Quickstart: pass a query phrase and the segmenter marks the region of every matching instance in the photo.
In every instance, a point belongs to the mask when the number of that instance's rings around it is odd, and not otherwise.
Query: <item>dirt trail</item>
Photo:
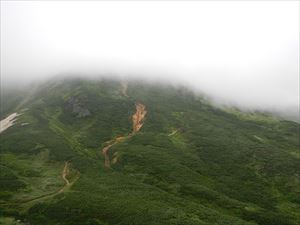
[[[31,202],[42,199],[52,197],[63,192],[68,188],[72,186],[79,177],[79,173],[76,178],[71,182],[67,179],[67,177],[69,174],[69,170],[70,162],[66,161],[62,173],[62,177],[65,182],[64,186],[60,189],[57,191],[56,191],[49,193],[36,197],[29,199],[18,201],[11,204],[23,204]]]
[[[64,191],[66,187],[70,186],[70,184],[71,184],[67,178],[67,177],[69,173],[69,167],[70,163],[67,161],[66,160],[62,173],[62,177],[65,182],[65,184],[59,191],[59,192],[63,192]]]
[[[125,97],[129,97],[127,93],[128,86],[127,82],[123,82],[122,85],[122,93]]]
[[[132,134],[134,134],[140,130],[143,125],[143,122],[147,112],[145,109],[145,105],[141,104],[142,103],[137,103],[136,106],[136,112],[132,117],[133,125],[133,129]]]
[[[115,144],[118,142],[114,141],[113,143],[103,148],[102,153],[104,156],[105,160],[104,164],[106,168],[110,168],[110,161],[108,153],[109,149]]]
[[[168,135],[168,136],[172,136],[176,134],[178,131],[178,129],[175,130],[169,134]]]
[[[111,162],[110,163],[109,153],[108,153],[111,147],[119,142],[123,141],[124,139],[129,138],[131,137],[141,129],[143,125],[143,122],[147,112],[145,109],[146,109],[145,105],[141,104],[142,103],[137,103],[136,106],[136,111],[134,115],[132,117],[133,127],[132,131],[129,135],[124,137],[122,136],[120,136],[108,142],[109,144],[102,149],[102,153],[105,159],[104,164],[106,168],[110,168]]]
[[[4,119],[0,121],[0,133],[1,133],[10,127],[13,126],[15,121],[16,121],[16,117],[20,115],[21,114],[15,113],[14,113],[10,115]]]

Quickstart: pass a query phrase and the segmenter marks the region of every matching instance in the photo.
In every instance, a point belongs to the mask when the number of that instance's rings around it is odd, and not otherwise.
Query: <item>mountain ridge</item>
[[[21,104],[17,100],[7,111],[26,109],[12,127],[1,133],[0,154],[2,167],[6,169],[1,173],[1,183],[8,185],[1,188],[1,209],[3,217],[7,220],[12,217],[34,224],[206,224],[297,224],[300,220],[299,191],[299,135],[300,124],[288,121],[283,121],[259,114],[227,111],[214,107],[188,89],[138,82],[129,81],[126,86],[122,81],[105,79],[101,80],[68,79],[63,81],[54,81],[42,86],[20,99],[28,99]],[[70,172],[65,178],[77,181],[69,189],[52,198],[32,204],[20,205],[15,209],[10,204],[29,197],[33,197],[57,190],[63,186],[64,180],[60,176],[66,162],[71,165]],[[116,142],[110,146],[107,155],[112,161],[111,170],[107,170],[101,150],[105,149],[107,141],[130,135],[133,131],[132,118],[139,103],[144,105],[147,110],[146,118],[142,113],[143,124],[134,135]],[[82,118],[77,116],[80,111],[66,107],[71,98],[84,111],[91,112]]]

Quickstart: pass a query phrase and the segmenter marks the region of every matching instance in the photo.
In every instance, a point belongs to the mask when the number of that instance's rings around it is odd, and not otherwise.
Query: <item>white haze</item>
[[[150,1],[62,1],[1,1],[1,85],[19,84],[42,79],[59,74],[72,73],[95,74],[116,74],[122,76],[132,76],[144,79],[159,79],[179,83],[183,82],[212,96],[216,102],[231,104],[250,109],[274,110],[297,116],[299,108],[299,1]]]

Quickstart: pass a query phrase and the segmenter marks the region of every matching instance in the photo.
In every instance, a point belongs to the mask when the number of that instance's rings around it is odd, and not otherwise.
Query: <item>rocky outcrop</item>
[[[65,108],[67,111],[71,111],[72,113],[76,115],[76,117],[81,118],[87,117],[91,115],[91,113],[84,105],[83,101],[76,97],[71,97],[67,102]]]

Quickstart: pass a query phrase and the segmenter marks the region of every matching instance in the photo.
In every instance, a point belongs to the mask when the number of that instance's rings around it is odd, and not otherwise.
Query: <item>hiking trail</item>
[[[70,162],[66,161],[61,175],[62,178],[65,182],[64,186],[58,190],[50,193],[44,194],[43,195],[28,199],[18,200],[17,201],[12,203],[7,203],[10,204],[23,204],[32,202],[38,200],[46,198],[53,197],[59,194],[64,192],[68,188],[69,188],[76,182],[79,177],[79,172],[77,175],[73,180],[71,183],[67,178],[67,177],[69,174],[70,168],[69,170]]]
[[[106,142],[109,144],[102,149],[102,153],[104,157],[104,165],[106,168],[110,168],[111,162],[109,156],[109,151],[112,146],[124,140],[124,139],[132,137],[135,134],[142,128],[144,119],[147,113],[145,105],[144,105],[141,103],[136,103],[136,111],[134,115],[133,113],[132,120],[133,125],[132,130],[132,132],[127,136],[120,136],[115,138],[110,141]],[[116,162],[117,158],[116,160],[115,158],[113,162]]]
[[[126,82],[122,82],[122,93],[125,97],[129,97],[127,93],[128,85],[128,83]]]
[[[132,116],[133,128],[132,134],[134,134],[140,130],[142,128],[144,119],[146,115],[147,111],[145,109],[145,105],[141,104],[142,103],[137,103],[136,106],[136,113]]]
[[[177,129],[175,130],[169,134],[168,135],[169,137],[174,135],[180,130]]]
[[[64,191],[66,187],[70,186],[71,184],[67,178],[67,177],[69,174],[69,167],[70,163],[67,161],[66,160],[62,173],[62,178],[65,182],[65,184],[59,191],[60,193]]]

